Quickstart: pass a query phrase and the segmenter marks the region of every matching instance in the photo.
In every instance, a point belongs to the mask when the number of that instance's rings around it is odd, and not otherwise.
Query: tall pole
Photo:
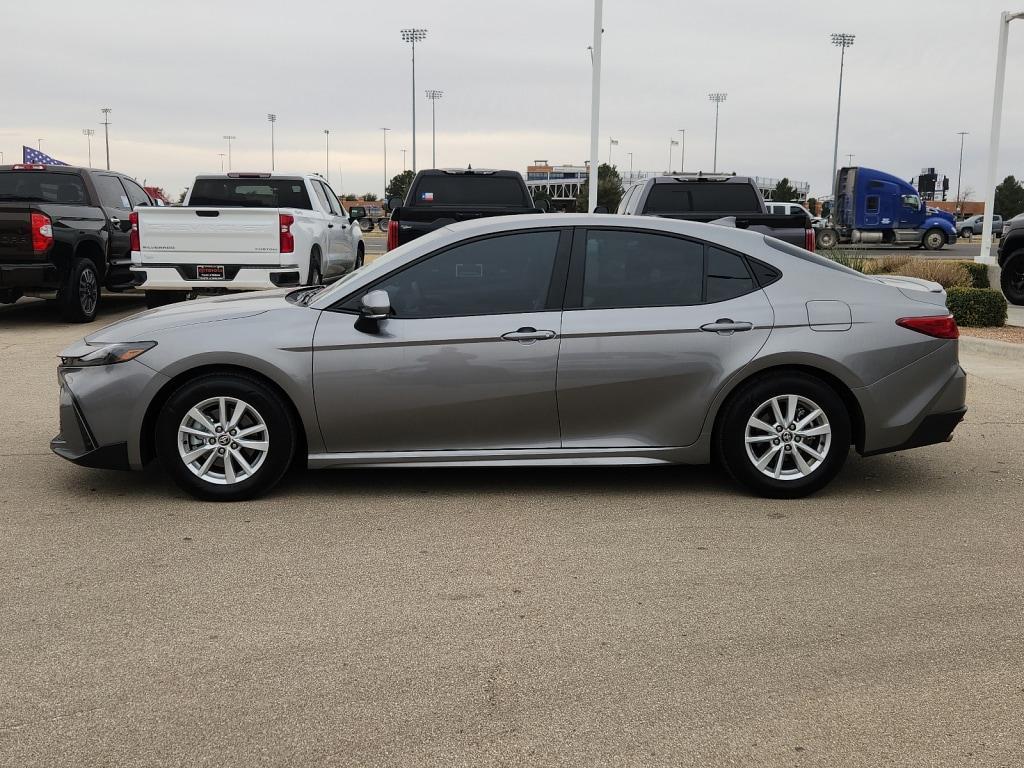
[[[588,195],[588,213],[592,213],[597,206],[598,191],[599,133],[602,33],[603,0],[594,0],[594,15],[592,57],[592,88],[590,165],[588,181],[589,186]]]
[[[88,151],[88,163],[90,168],[92,167],[91,152],[91,137],[95,134],[95,130],[90,128],[82,129],[82,133],[87,137]]]
[[[680,146],[680,161],[681,167],[680,169],[681,173],[685,173],[685,138],[686,128],[677,130],[681,133]]]
[[[401,30],[401,36],[403,41],[411,43],[412,94],[412,169],[415,174],[417,170],[416,125],[416,96],[415,73],[415,52],[416,42],[421,41],[427,36],[427,30],[422,28],[408,28]]]
[[[709,93],[709,100],[715,103],[715,120],[714,143],[713,166],[713,172],[717,172],[717,150],[718,136],[719,110],[720,104],[727,99],[727,93],[721,92]]]
[[[673,152],[673,147],[678,146],[678,142],[675,140],[670,138],[669,147],[669,153],[668,174],[672,174],[673,170],[672,158]]]
[[[402,149],[400,150],[402,154],[403,160],[403,173],[407,170],[406,163],[407,149]]]
[[[329,185],[329,164],[330,160],[329,147],[329,136],[330,132],[329,129],[324,129],[323,132],[325,134],[326,144],[326,155],[325,174],[325,178]]]
[[[633,152],[627,153],[629,160],[629,177],[632,181],[633,163]]]
[[[43,138],[39,138],[38,140],[37,138],[37,147],[40,152],[41,152],[41,143],[42,145]]]
[[[996,260],[990,255],[992,240],[992,222],[994,214],[995,179],[1000,136],[1009,22],[1015,19],[1024,18],[1024,12],[1011,13],[1003,12],[1000,17],[998,45],[990,135],[989,153],[986,177],[984,216],[981,250],[976,260],[981,263],[995,264]]]
[[[964,139],[968,132],[962,131],[957,133],[961,138],[958,172],[958,177],[956,199],[956,213],[962,216],[961,186]]]
[[[852,166],[853,162],[853,158],[855,155],[849,152],[846,156],[848,157],[848,166]]]
[[[225,171],[224,164],[225,153],[218,153],[218,154],[220,158],[220,168],[222,173]]]
[[[101,112],[103,113],[104,119],[102,123],[104,125],[105,133],[106,161],[106,169],[110,171],[110,155],[109,138],[110,114],[112,110],[111,108],[101,108]]]
[[[385,127],[381,128],[383,135],[384,159],[384,190],[383,195],[385,204],[387,201],[387,188],[388,184],[387,165],[387,132],[392,129]]]
[[[275,131],[275,124],[277,119],[277,115],[272,113],[268,113],[267,118],[270,123],[271,131],[271,147],[272,173],[275,169],[275,139],[274,135]]]
[[[841,61],[838,92],[835,133],[833,163],[831,180],[831,184],[833,188],[833,200],[836,193],[835,187],[837,174],[838,144],[843,80],[845,53],[845,49],[853,45],[855,37],[853,34],[841,33],[833,33],[831,36],[832,44],[841,48]]]
[[[238,137],[231,135],[224,135],[223,137],[227,142],[227,159],[228,157],[227,167],[228,171],[232,171],[232,146],[231,142]]]
[[[443,97],[443,91],[437,90],[428,90],[425,92],[428,99],[430,99],[432,107],[432,167],[437,168],[436,157],[436,101]]]

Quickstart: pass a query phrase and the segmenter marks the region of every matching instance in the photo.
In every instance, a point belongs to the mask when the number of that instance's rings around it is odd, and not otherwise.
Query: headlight
[[[104,366],[133,360],[156,345],[156,341],[135,342],[91,344],[95,349],[81,356],[67,357],[61,357],[62,366],[71,367]]]

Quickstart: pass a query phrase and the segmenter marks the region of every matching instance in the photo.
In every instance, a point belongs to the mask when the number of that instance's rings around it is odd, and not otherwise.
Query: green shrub
[[[960,262],[970,275],[972,288],[987,289],[991,287],[989,277],[988,265],[971,261]]]
[[[869,260],[861,257],[855,256],[852,252],[837,248],[824,250],[819,254],[841,265],[863,273],[868,265]]]
[[[1007,318],[1007,302],[1000,291],[987,288],[970,288],[954,287],[947,291],[947,305],[958,325],[968,327],[982,327],[1003,326]]]

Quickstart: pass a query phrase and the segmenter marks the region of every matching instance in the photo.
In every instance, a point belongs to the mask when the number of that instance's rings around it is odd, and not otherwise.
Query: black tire
[[[95,263],[89,259],[75,257],[71,260],[67,276],[58,291],[57,299],[63,319],[68,322],[83,323],[94,321],[97,313],[101,297],[99,274]]]
[[[970,228],[963,228],[960,232],[960,237],[963,239],[970,239],[973,235],[973,230]]]
[[[1024,248],[1011,254],[1004,263],[1001,271],[1000,282],[1002,290],[1007,300],[1014,305],[1024,305]]]
[[[386,233],[388,230],[390,219],[388,218],[381,218],[377,223],[377,227],[379,231]]]
[[[278,484],[291,465],[296,446],[296,426],[289,407],[272,388],[256,378],[241,374],[209,374],[184,384],[172,394],[162,409],[157,420],[155,435],[156,452],[162,465],[178,486],[197,498],[212,501],[238,501],[261,496]],[[192,409],[206,401],[223,397],[242,401],[253,408],[265,425],[266,452],[260,464],[253,460],[253,474],[230,484],[220,484],[202,478],[189,468],[179,451],[179,428]],[[228,477],[222,456],[226,450],[239,448],[236,443],[228,443],[222,449],[217,442],[212,449],[220,453],[210,471],[219,472],[224,480]],[[203,448],[203,439],[199,438],[198,447]],[[260,439],[262,433],[256,432],[256,440]],[[223,430],[216,440],[225,435]]]
[[[715,460],[726,469],[732,478],[758,495],[774,498],[799,498],[816,492],[832,480],[841,469],[849,452],[851,437],[850,418],[843,401],[831,386],[814,376],[798,372],[778,372],[765,375],[749,381],[732,394],[718,416],[712,446]],[[770,439],[752,444],[748,456],[747,433],[748,420],[764,411],[764,407],[774,398],[795,395],[800,406],[794,424],[809,415],[806,410],[815,405],[823,414],[831,431],[829,441],[822,435],[801,437],[785,424],[776,444],[771,432],[754,429],[751,436]],[[768,476],[755,466],[754,459],[762,457],[771,450],[774,457],[783,454],[780,474],[789,475],[789,479]],[[807,449],[818,452],[824,449],[824,458],[812,464],[808,473],[802,475],[796,464],[796,453],[805,464],[809,464]],[[766,469],[773,471],[776,458],[769,458]],[[814,419],[809,425],[818,425],[820,421]]]
[[[145,291],[145,300],[147,308],[153,309],[184,301],[188,298],[188,292],[182,291]]]
[[[945,246],[947,241],[946,235],[940,228],[933,228],[926,231],[922,238],[921,246],[928,250],[933,251],[941,250]]]
[[[816,236],[816,247],[822,249],[830,249],[835,247],[838,243],[838,236],[834,229],[828,228],[824,228],[819,230]]]
[[[323,276],[320,252],[318,248],[311,250],[309,267],[307,275],[307,285],[314,286],[323,284]]]
[[[365,217],[358,220],[359,228],[364,232],[372,232],[374,228],[374,224],[372,220]]]
[[[361,268],[365,262],[365,248],[364,243],[360,242],[357,248],[357,253],[354,265],[353,270]]]

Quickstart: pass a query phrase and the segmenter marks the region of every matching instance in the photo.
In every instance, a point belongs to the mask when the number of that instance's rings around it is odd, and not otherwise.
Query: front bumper
[[[136,287],[143,290],[166,290],[183,291],[212,289],[234,291],[269,290],[283,287],[300,285],[300,273],[297,265],[267,267],[252,265],[225,265],[225,280],[198,279],[194,277],[196,265],[133,265],[131,269],[134,277],[133,282]]]

